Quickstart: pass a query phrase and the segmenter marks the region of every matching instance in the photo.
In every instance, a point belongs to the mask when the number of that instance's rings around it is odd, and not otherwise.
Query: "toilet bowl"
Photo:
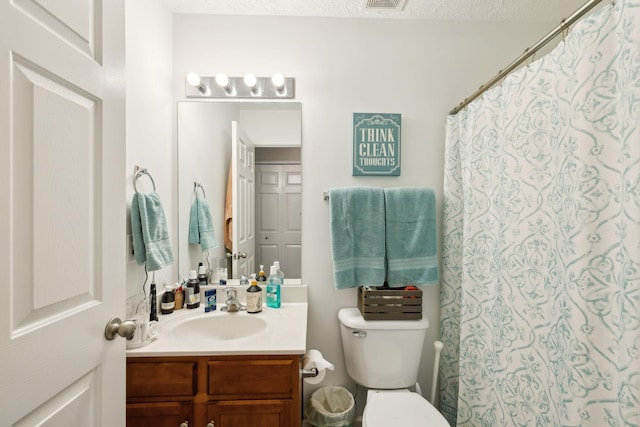
[[[401,391],[377,390],[369,390],[362,420],[362,427],[386,427],[390,426],[415,427],[450,427],[446,420],[435,407],[434,407],[425,399],[417,393],[406,390]]]

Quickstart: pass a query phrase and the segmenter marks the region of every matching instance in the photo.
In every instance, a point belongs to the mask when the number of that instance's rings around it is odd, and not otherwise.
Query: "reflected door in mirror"
[[[285,276],[296,278],[300,277],[301,254],[301,166],[297,164],[267,164],[256,166],[256,248],[255,252],[258,263],[267,266],[279,261]]]

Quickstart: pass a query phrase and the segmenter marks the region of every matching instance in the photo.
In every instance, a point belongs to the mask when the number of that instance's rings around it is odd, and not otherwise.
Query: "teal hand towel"
[[[131,205],[131,219],[134,253],[135,261],[140,265],[146,263],[148,272],[158,270],[172,263],[173,257],[166,220],[161,202],[158,194],[154,192],[149,193],[138,193],[134,194]]]
[[[422,285],[436,283],[438,279],[436,223],[436,206],[435,195],[433,189],[414,187],[402,187],[384,189],[385,205],[387,276],[387,281],[390,287],[397,287],[409,285]]]
[[[217,239],[216,241],[212,218],[209,206],[207,201],[196,196],[196,198],[192,205],[190,213],[189,234],[189,243],[194,244],[200,244],[201,248],[203,252],[210,249],[215,248],[219,246]]]
[[[385,273],[384,193],[382,189],[369,187],[351,187],[330,189],[330,230],[335,287],[341,289],[367,285],[380,286],[384,283]]]

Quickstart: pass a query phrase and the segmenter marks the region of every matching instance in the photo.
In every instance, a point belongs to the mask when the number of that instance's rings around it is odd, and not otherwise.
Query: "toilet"
[[[440,412],[418,393],[410,391],[409,387],[416,385],[425,334],[429,324],[427,319],[415,320],[380,320],[368,321],[363,318],[358,308],[343,308],[338,312],[345,362],[349,376],[357,383],[369,389],[367,395],[362,422],[362,427],[386,427],[393,425],[408,427],[450,427]]]

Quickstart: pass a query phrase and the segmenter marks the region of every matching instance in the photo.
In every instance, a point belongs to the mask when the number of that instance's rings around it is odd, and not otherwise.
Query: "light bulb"
[[[278,89],[282,89],[283,88],[285,84],[285,80],[282,74],[277,73],[272,76],[272,82],[274,86]]]
[[[227,88],[229,84],[229,77],[222,73],[218,73],[215,77],[215,81],[220,87]]]
[[[253,88],[255,87],[257,83],[257,79],[256,76],[250,73],[249,73],[244,76],[244,82],[248,87]]]
[[[201,82],[200,76],[197,73],[193,72],[189,72],[186,77],[188,84],[195,87],[199,87]]]

